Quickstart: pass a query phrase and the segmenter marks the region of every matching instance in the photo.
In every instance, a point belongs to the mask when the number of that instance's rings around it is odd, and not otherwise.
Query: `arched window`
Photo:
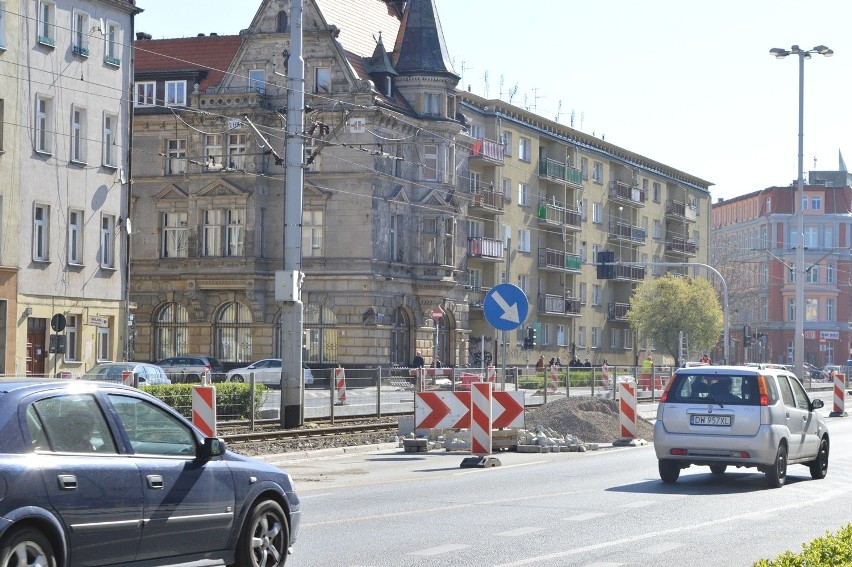
[[[188,349],[189,341],[188,314],[185,307],[176,303],[167,303],[160,307],[155,316],[154,327],[155,346],[154,344],[155,360],[161,360],[165,358],[186,354]]]
[[[214,349],[214,356],[223,362],[248,362],[252,360],[252,340],[251,329],[252,317],[249,309],[241,303],[235,302],[230,302],[221,307],[215,320],[214,333],[215,340]]]
[[[448,311],[438,322],[438,334],[437,355],[443,366],[448,366],[453,363],[451,356],[451,349],[452,345],[450,343],[451,329],[450,315]]]
[[[286,11],[280,11],[277,16],[277,33],[288,33],[289,31],[288,16]]]
[[[412,361],[410,346],[410,320],[408,314],[403,307],[397,307],[394,311],[391,318],[390,355],[390,361],[392,365],[408,366]]]
[[[330,308],[313,304],[305,304],[304,311],[304,329],[306,337],[304,356],[304,361],[311,363],[337,363],[337,356],[338,336],[336,327],[337,323],[336,317]]]

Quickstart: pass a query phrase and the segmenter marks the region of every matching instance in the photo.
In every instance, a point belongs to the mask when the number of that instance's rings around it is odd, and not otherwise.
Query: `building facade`
[[[714,264],[728,280],[732,323],[732,352],[740,362],[767,362],[792,364],[793,358],[796,306],[795,268],[798,234],[797,183],[784,187],[772,187],[713,204]],[[805,256],[804,315],[805,362],[821,367],[830,364],[844,364],[852,355],[852,293],[849,289],[851,232],[852,177],[844,171],[811,171],[806,181],[801,209],[804,219]]]
[[[706,261],[710,183],[499,101],[487,101],[457,89],[459,79],[450,62],[433,1],[305,0],[303,22],[306,108],[302,243],[305,361],[311,365],[408,366],[419,351],[428,363],[463,366],[495,361],[503,350],[481,313],[484,291],[505,280],[519,285],[531,300],[532,314],[527,323],[538,330],[543,352],[564,358],[570,353],[612,363],[632,361],[633,341],[624,317],[633,287],[652,270],[618,265],[606,279],[597,279],[597,253],[611,252],[613,261],[646,262],[661,260]],[[135,307],[134,356],[148,361],[183,353],[211,354],[229,365],[281,354],[281,306],[274,299],[274,274],[283,266],[284,142],[290,3],[286,0],[263,0],[250,26],[238,35],[152,40],[143,33],[137,36],[134,98],[132,222],[130,298]],[[518,348],[522,330],[506,338],[507,363],[522,364],[531,354]]]
[[[126,190],[130,108],[125,94],[132,77],[129,39],[137,10],[132,0],[50,1],[6,1],[0,24],[0,38],[8,47],[0,56],[6,80],[0,88],[3,117],[3,153],[0,157],[0,173],[5,181],[0,203],[2,226],[0,233],[0,295],[4,373],[22,375],[81,374],[99,361],[124,358],[126,351],[127,324],[125,230],[127,215]]]

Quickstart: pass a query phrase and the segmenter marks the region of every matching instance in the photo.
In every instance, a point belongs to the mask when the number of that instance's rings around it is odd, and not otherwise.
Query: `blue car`
[[[88,565],[158,565],[213,559],[238,567],[276,567],[284,565],[299,529],[300,503],[290,475],[274,466],[227,451],[222,439],[206,437],[168,406],[142,391],[118,384],[86,381],[0,379],[0,566],[74,567]]]

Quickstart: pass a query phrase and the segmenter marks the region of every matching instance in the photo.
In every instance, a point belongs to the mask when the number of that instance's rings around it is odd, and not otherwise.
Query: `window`
[[[579,285],[579,298],[581,305],[585,305],[587,302],[587,283],[581,282]]]
[[[556,342],[557,346],[567,346],[565,326],[563,325],[556,325]]]
[[[808,210],[808,197],[803,195],[801,203],[802,209],[804,211]]]
[[[389,238],[389,258],[391,262],[399,262],[403,261],[403,252],[402,237],[404,233],[401,229],[401,220],[400,215],[394,214],[390,215]]]
[[[809,227],[805,227],[804,232],[804,244],[806,248],[815,248],[819,247],[818,228],[819,227],[811,226]]]
[[[6,2],[1,0],[0,1],[0,50],[5,49],[7,45],[6,40],[6,33],[5,29],[7,24],[6,23],[7,18],[6,9]]]
[[[834,235],[834,231],[832,226],[826,226],[824,229],[824,248],[834,248],[835,246]]]
[[[586,326],[579,326],[577,333],[576,346],[579,348],[586,348]]]
[[[501,136],[501,138],[503,145],[504,156],[512,156],[513,146],[513,136],[512,132],[504,132]]]
[[[120,45],[122,40],[120,27],[115,22],[106,22],[105,39],[105,62],[109,65],[117,67],[120,66],[121,61],[120,56],[121,49]]]
[[[226,219],[227,223],[226,227],[225,256],[242,256],[244,253],[245,211],[242,209],[228,209],[226,212]]]
[[[529,185],[525,183],[518,183],[518,206],[530,206],[530,194]]]
[[[111,343],[110,328],[108,327],[97,327],[97,352],[96,356],[98,362],[109,361],[114,359],[111,353]]]
[[[653,224],[652,238],[656,239],[662,239],[662,225],[660,220],[654,219]]]
[[[811,284],[815,284],[819,283],[819,266],[815,265],[807,269],[805,276],[806,283]]]
[[[336,316],[330,308],[307,302],[304,307],[304,330],[307,337],[305,348],[305,359],[312,363],[334,363],[337,359],[338,333]]]
[[[314,93],[323,94],[329,94],[331,91],[331,72],[330,68],[324,67],[317,67],[315,70],[315,76]]]
[[[437,218],[432,217],[423,219],[421,235],[421,243],[420,250],[422,263],[433,264],[437,262],[437,242],[438,222]]]
[[[475,268],[469,268],[468,273],[468,283],[469,287],[473,290],[481,290],[482,286],[482,270]]]
[[[323,256],[323,232],[324,212],[323,209],[303,210],[302,227],[302,253],[303,257],[319,257]]]
[[[592,298],[591,302],[593,306],[599,306],[601,303],[601,293],[602,289],[601,285],[597,284],[593,284],[592,289]]]
[[[615,349],[620,347],[621,330],[614,328],[610,330],[610,348]]]
[[[160,408],[144,400],[116,394],[110,394],[109,399],[128,434],[128,439],[134,454],[139,455],[151,455],[182,456],[195,453],[197,444],[193,433],[184,423]],[[152,443],[148,428],[152,431],[157,431],[159,436],[163,439],[168,439],[168,443]],[[144,429],[134,425],[141,422],[147,424]]]
[[[592,203],[592,222],[596,224],[601,224],[602,220],[603,214],[602,215],[603,209],[601,203]]]
[[[66,326],[65,330],[66,336],[66,348],[64,357],[66,361],[79,361],[80,350],[79,347],[79,315],[66,315]]]
[[[424,147],[424,161],[422,169],[423,173],[423,180],[430,181],[438,181],[438,145],[434,144],[426,144]]]
[[[252,360],[252,339],[251,328],[252,318],[250,310],[242,304],[237,302],[231,302],[224,305],[219,311],[215,321],[214,333],[215,339],[215,357],[224,362],[243,362]]]
[[[826,321],[833,322],[836,318],[836,314],[835,299],[831,298],[826,298]]]
[[[603,164],[600,162],[594,162],[593,164],[592,179],[594,183],[603,184]]]
[[[247,134],[228,134],[228,141],[227,151],[228,163],[228,168],[239,171],[245,171],[245,167],[247,143]]]
[[[208,257],[213,256],[221,256],[223,223],[221,210],[212,209],[203,211],[202,250],[202,256]]]
[[[423,96],[423,114],[431,116],[441,116],[442,112],[441,95],[438,93],[425,93]]]
[[[787,303],[787,307],[788,321],[795,321],[796,316],[795,313],[795,300],[792,298],[788,298]]]
[[[277,25],[276,29],[277,33],[285,33],[289,32],[288,15],[286,11],[279,11],[277,17]]]
[[[653,201],[657,203],[661,203],[661,184],[658,182],[654,182],[652,186],[653,190]]]
[[[88,41],[90,29],[89,22],[89,14],[75,10],[72,17],[72,53],[84,57],[88,57],[89,53],[88,45]]]
[[[530,229],[519,229],[518,234],[518,248],[517,248],[519,252],[531,252],[531,233]]]
[[[815,211],[818,211],[822,209],[821,202],[821,196],[813,196],[811,199],[811,209]]]
[[[53,3],[40,0],[38,7],[37,34],[37,43],[50,47],[55,47],[55,32],[54,27],[55,7]]]
[[[249,71],[249,90],[260,93],[265,93],[265,71],[262,69],[253,69]]]
[[[519,153],[518,158],[523,161],[527,162],[531,162],[531,140],[527,138],[519,137]]]
[[[154,326],[156,360],[182,355],[187,353],[189,342],[188,313],[185,307],[176,303],[167,303],[160,308],[156,314]]]
[[[224,161],[223,146],[223,134],[205,134],[204,158],[206,162],[206,167],[210,168],[214,166],[222,166]]]
[[[76,106],[72,106],[71,143],[71,161],[82,164],[86,162],[86,155],[85,151],[86,141],[86,110]]]
[[[588,199],[583,199],[581,200],[580,205],[580,209],[581,217],[582,221],[587,221],[588,219]]]
[[[518,282],[517,286],[523,291],[525,295],[529,296],[530,288],[530,276],[524,274],[518,275]]]
[[[114,168],[118,165],[116,157],[117,153],[116,149],[115,132],[118,123],[117,116],[105,112],[103,120],[103,136],[102,140],[103,146],[103,165]]]
[[[162,231],[161,258],[170,258],[187,257],[187,239],[188,233],[186,212],[170,212],[161,214]]]
[[[410,348],[411,326],[409,317],[407,311],[402,307],[397,307],[393,312],[391,319],[390,339],[390,346],[391,364],[407,367],[412,359],[410,355]]]
[[[41,153],[52,154],[53,142],[53,134],[51,126],[53,119],[52,99],[41,96],[36,96],[36,151]]]
[[[83,265],[83,260],[82,252],[83,250],[83,210],[70,210],[68,220],[68,243],[67,258],[68,264],[75,265]]]
[[[601,344],[601,329],[597,327],[592,327],[591,332],[591,348],[600,348]]]
[[[166,81],[165,86],[165,95],[166,93],[165,102],[166,106],[187,106],[186,89],[186,80],[182,81]]]
[[[511,202],[511,193],[512,181],[506,177],[501,180],[502,185],[501,185],[504,198],[507,202]]]
[[[115,237],[115,216],[111,215],[103,215],[101,218],[101,257],[100,266],[103,268],[114,268],[115,262],[115,251],[114,247]]]
[[[187,143],[186,139],[172,139],[167,141],[166,175],[180,175],[185,174],[187,165],[186,156]]]
[[[819,321],[819,308],[818,299],[814,298],[807,298],[805,301],[805,321]]]
[[[49,261],[48,241],[49,223],[49,205],[35,204],[33,216],[33,230],[32,259],[35,261]]]
[[[834,264],[830,263],[826,265],[826,275],[825,279],[827,284],[832,284],[836,283],[836,268]]]
[[[145,82],[139,82],[135,83],[134,90],[135,94],[134,99],[134,105],[137,107],[147,107],[154,106],[156,103],[155,95],[156,91],[156,83],[151,81],[147,81]]]
[[[584,157],[581,157],[580,162],[582,179],[588,180],[589,176],[589,167],[588,158]]]

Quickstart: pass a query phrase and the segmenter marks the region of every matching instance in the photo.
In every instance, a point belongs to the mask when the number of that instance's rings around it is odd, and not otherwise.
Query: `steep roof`
[[[201,71],[209,71],[199,84],[202,93],[208,86],[215,86],[220,84],[237,51],[241,41],[241,36],[220,36],[212,35],[187,38],[155,40],[143,39],[134,41],[134,59],[135,73],[139,74],[163,72],[184,71],[194,72]]]
[[[341,31],[337,39],[345,49],[362,57],[370,57],[373,53],[376,46],[376,39],[380,33],[389,44],[395,41],[400,28],[400,21],[394,8],[382,0],[355,1],[351,0],[314,0],[328,24],[337,26]]]
[[[420,74],[448,76],[459,80],[460,76],[455,73],[448,53],[434,0],[410,0],[403,15],[402,30],[397,37],[394,52],[396,53],[395,68],[400,75]]]

